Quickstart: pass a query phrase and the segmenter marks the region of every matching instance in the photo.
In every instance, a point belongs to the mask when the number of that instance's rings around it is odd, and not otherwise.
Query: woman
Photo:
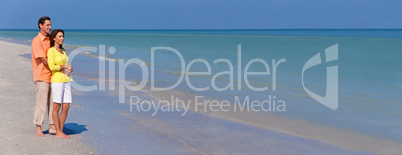
[[[65,139],[69,139],[69,137],[63,133],[64,122],[65,123],[69,107],[69,105],[72,101],[71,86],[70,81],[72,81],[70,74],[73,70],[72,66],[70,66],[68,62],[69,60],[64,49],[62,47],[64,39],[64,31],[60,29],[57,29],[51,32],[49,39],[50,39],[50,47],[47,53],[48,63],[49,67],[52,72],[51,84],[53,103],[53,111],[52,113],[54,122],[56,129],[56,137]],[[62,105],[62,111],[60,115],[60,120],[59,117],[59,111]]]

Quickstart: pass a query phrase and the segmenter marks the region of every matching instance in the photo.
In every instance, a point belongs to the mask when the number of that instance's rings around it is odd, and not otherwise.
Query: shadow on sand
[[[81,134],[82,132],[87,131],[89,130],[86,129],[86,125],[80,125],[76,123],[66,123],[64,126],[63,132],[67,135]],[[45,134],[49,134],[49,130],[42,132]]]

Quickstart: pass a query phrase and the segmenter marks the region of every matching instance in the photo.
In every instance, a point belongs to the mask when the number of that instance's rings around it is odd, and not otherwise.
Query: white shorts
[[[52,92],[53,102],[58,103],[72,103],[72,99],[71,84],[70,82],[65,82],[63,83],[51,83]]]

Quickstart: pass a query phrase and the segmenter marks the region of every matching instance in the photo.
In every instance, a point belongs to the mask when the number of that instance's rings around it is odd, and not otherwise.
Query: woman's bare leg
[[[52,115],[55,126],[56,132],[57,133],[55,134],[60,133],[60,126],[59,117],[58,117],[60,106],[61,108],[60,104],[56,103],[52,103],[54,104],[53,107]]]
[[[55,125],[56,131],[56,137],[66,139],[70,138],[68,137],[70,136],[65,135],[61,129],[60,126],[59,116],[57,115],[59,115],[59,111],[61,107],[61,104],[55,103],[54,103],[53,107],[53,111],[52,116],[53,114],[53,120]]]
[[[68,114],[69,106],[71,104],[67,103],[63,103],[62,107],[62,111],[60,117],[60,128],[62,132],[64,127],[64,126],[66,119],[66,118]]]

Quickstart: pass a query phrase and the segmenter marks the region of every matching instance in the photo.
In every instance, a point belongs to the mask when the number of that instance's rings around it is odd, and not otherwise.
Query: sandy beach
[[[1,139],[0,144],[0,154],[87,154],[96,153],[96,151],[88,145],[80,141],[81,136],[78,134],[74,134],[74,131],[70,132],[71,139],[67,140],[64,140],[57,138],[53,135],[45,134],[44,138],[35,136],[35,126],[32,122],[33,113],[35,101],[35,95],[34,84],[32,78],[32,69],[30,60],[20,56],[23,54],[30,53],[32,47],[25,45],[17,44],[0,41],[0,53],[1,51],[0,64],[0,117],[2,120],[0,124],[0,135]],[[44,131],[48,130],[47,116],[46,116],[43,128]]]
[[[166,113],[153,117],[147,113],[130,113],[117,109],[113,109],[114,103],[100,104],[89,109],[92,96],[77,96],[76,102],[81,104],[72,106],[66,123],[67,133],[72,138],[68,140],[59,139],[52,135],[46,134],[44,138],[34,136],[35,126],[31,123],[35,97],[32,77],[30,60],[21,56],[30,53],[30,46],[0,41],[0,50],[3,55],[0,59],[0,89],[1,93],[0,98],[1,109],[0,116],[3,120],[1,125],[0,134],[2,138],[0,154],[103,154],[120,153],[124,154],[141,153],[155,154],[159,153],[174,154],[180,153],[193,154],[249,153],[256,154],[271,153],[275,154],[287,152],[292,154],[300,152],[311,153],[323,153],[330,154],[343,153],[360,154],[361,152],[335,146],[319,141],[290,135],[217,118],[195,112],[189,112],[186,117],[182,117],[178,114],[172,113]],[[47,118],[42,130],[48,130]],[[103,99],[98,95],[99,100]],[[104,96],[106,101],[108,96]]]
[[[242,119],[247,118],[247,115],[234,114],[229,116],[196,112],[192,110],[187,111],[185,118],[181,116],[182,112],[167,112],[152,116],[153,109],[148,112],[129,112],[129,104],[119,104],[115,96],[116,92],[110,91],[101,91],[85,92],[73,90],[74,98],[65,127],[66,132],[72,138],[68,140],[59,139],[47,133],[48,126],[46,117],[43,129],[47,135],[43,138],[35,136],[35,127],[32,123],[35,95],[32,77],[31,61],[27,57],[32,49],[29,45],[0,41],[0,51],[3,56],[0,59],[0,102],[2,106],[0,116],[3,120],[1,125],[0,134],[2,138],[0,145],[0,154],[132,154],[259,154],[368,154],[372,153],[381,154],[393,154],[398,152],[397,144],[370,138],[351,139],[345,132],[337,132],[324,128],[319,128],[300,130],[300,125],[305,127],[306,123],[280,123],[280,119],[272,117],[260,121],[254,117],[255,123],[242,123]],[[338,135],[336,139],[323,136],[320,131],[331,131],[332,135]],[[131,92],[127,95],[137,95],[146,99],[151,97],[146,93]],[[89,84],[90,80],[78,76],[74,79],[82,84]],[[89,58],[77,62],[76,64],[88,63],[97,59]],[[369,148],[368,146],[380,146],[384,149]],[[75,69],[80,72],[81,67]],[[160,94],[157,98],[164,96]],[[91,81],[96,82],[96,78]],[[266,124],[270,124],[268,128]]]

